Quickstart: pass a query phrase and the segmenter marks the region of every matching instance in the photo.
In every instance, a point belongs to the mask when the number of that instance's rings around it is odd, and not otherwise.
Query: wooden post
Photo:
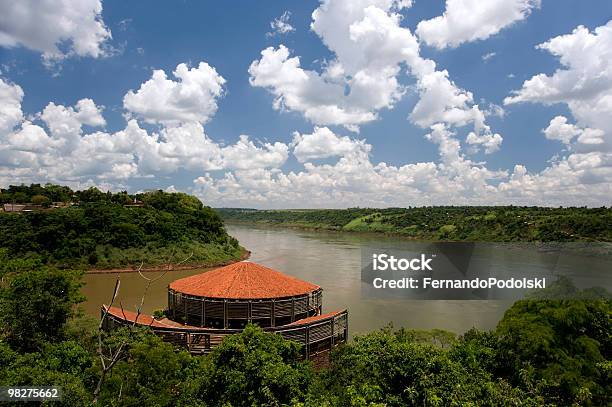
[[[271,318],[271,326],[276,326],[275,321],[275,299],[272,299],[272,303]]]
[[[224,329],[227,329],[228,327],[228,306],[227,301],[228,300],[224,299]]]
[[[310,327],[308,324],[306,327],[306,340],[305,351],[305,355],[306,359],[308,359],[310,354],[310,339],[309,341],[310,334],[309,336]]]
[[[173,320],[176,320],[176,297],[175,299],[176,294],[173,290],[172,295],[172,310]]]
[[[206,326],[206,298],[202,298],[202,326]]]
[[[205,319],[204,320],[205,306],[205,299],[203,298],[201,298],[201,327],[204,327],[204,323]]]
[[[247,316],[247,320],[249,323],[252,322],[252,301],[250,300],[248,301]]]
[[[349,321],[348,320],[348,316],[345,312],[344,316],[345,320],[345,335],[344,339],[346,343],[348,340],[348,325]]]
[[[292,297],[291,302],[291,322],[294,322],[295,320],[295,297]]]
[[[331,322],[331,348],[333,348],[335,340],[334,334],[335,322],[335,317],[332,317]]]
[[[184,324],[187,325],[187,298],[185,297],[183,297],[184,311]]]

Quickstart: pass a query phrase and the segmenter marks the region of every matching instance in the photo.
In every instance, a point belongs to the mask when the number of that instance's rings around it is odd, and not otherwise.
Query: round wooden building
[[[346,341],[348,336],[348,314],[346,310],[322,314],[322,287],[249,261],[243,261],[174,281],[168,287],[168,306],[165,319],[155,319],[149,315],[138,314],[115,307],[102,306],[103,326],[107,329],[123,325],[144,325],[149,327],[164,340],[186,348],[193,353],[207,353],[227,335],[240,332],[249,322],[258,325],[267,331],[280,334],[286,338],[301,343],[305,358],[315,358],[319,355],[325,355],[334,347]]]
[[[168,310],[173,319],[179,318],[189,325],[213,328],[237,329],[244,328],[249,321],[263,327],[275,327],[284,325],[321,313],[322,288],[318,286],[252,262],[243,261],[204,273],[177,280],[169,285],[168,294]]]

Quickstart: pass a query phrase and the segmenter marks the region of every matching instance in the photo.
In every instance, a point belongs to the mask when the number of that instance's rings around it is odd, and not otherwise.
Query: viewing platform
[[[348,335],[348,314],[346,310],[322,314],[322,288],[316,285],[249,261],[244,261],[174,281],[168,286],[168,299],[167,318],[157,320],[150,316],[103,305],[102,315],[107,314],[103,325],[106,330],[128,325],[147,326],[165,341],[186,349],[193,354],[207,354],[227,335],[238,333],[249,323],[257,324],[266,331],[281,334],[284,338],[301,343],[304,357],[309,359],[325,356],[337,345],[346,342]]]

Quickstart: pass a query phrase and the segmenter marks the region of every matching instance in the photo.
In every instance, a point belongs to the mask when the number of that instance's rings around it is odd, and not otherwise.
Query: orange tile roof
[[[116,307],[108,307],[107,305],[103,305],[104,309],[108,309],[108,313],[120,319],[125,320],[130,322],[134,322],[138,316],[137,323],[139,325],[149,326],[154,327],[170,327],[171,325],[166,324],[160,321],[154,319],[151,315],[143,314],[142,313],[139,315],[135,312],[130,311]]]
[[[247,261],[242,261],[203,273],[174,281],[169,285],[170,289],[189,295],[213,298],[238,299],[266,299],[288,297],[309,293],[321,287],[316,285],[282,273],[267,267]]]

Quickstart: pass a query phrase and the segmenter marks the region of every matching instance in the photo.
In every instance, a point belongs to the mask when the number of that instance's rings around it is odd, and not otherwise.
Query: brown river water
[[[405,327],[415,329],[428,329],[439,328],[461,333],[473,327],[484,329],[494,328],[512,301],[476,300],[456,301],[434,300],[381,299],[363,298],[361,290],[361,249],[366,246],[391,243],[399,247],[408,246],[415,243],[388,236],[368,235],[301,230],[286,228],[269,228],[245,225],[229,224],[227,228],[229,233],[238,239],[240,244],[252,252],[250,260],[319,285],[323,288],[323,312],[347,308],[349,312],[349,325],[351,335],[368,332],[392,323],[396,327]],[[90,315],[99,316],[101,303],[109,303],[117,274],[89,274],[84,277],[85,285],[83,291],[87,298],[84,308]],[[143,311],[148,313],[167,306],[167,286],[173,280],[206,271],[200,270],[171,271],[152,285],[146,298]],[[133,310],[140,302],[146,282],[136,273],[122,273],[119,295],[116,304],[120,301],[125,309]],[[502,254],[502,262],[530,268],[530,262],[537,262],[538,255],[533,252]],[[595,272],[609,272],[609,263],[595,263],[589,269]],[[568,267],[584,266],[579,259],[568,259]],[[150,272],[145,276],[153,278],[162,273]]]

